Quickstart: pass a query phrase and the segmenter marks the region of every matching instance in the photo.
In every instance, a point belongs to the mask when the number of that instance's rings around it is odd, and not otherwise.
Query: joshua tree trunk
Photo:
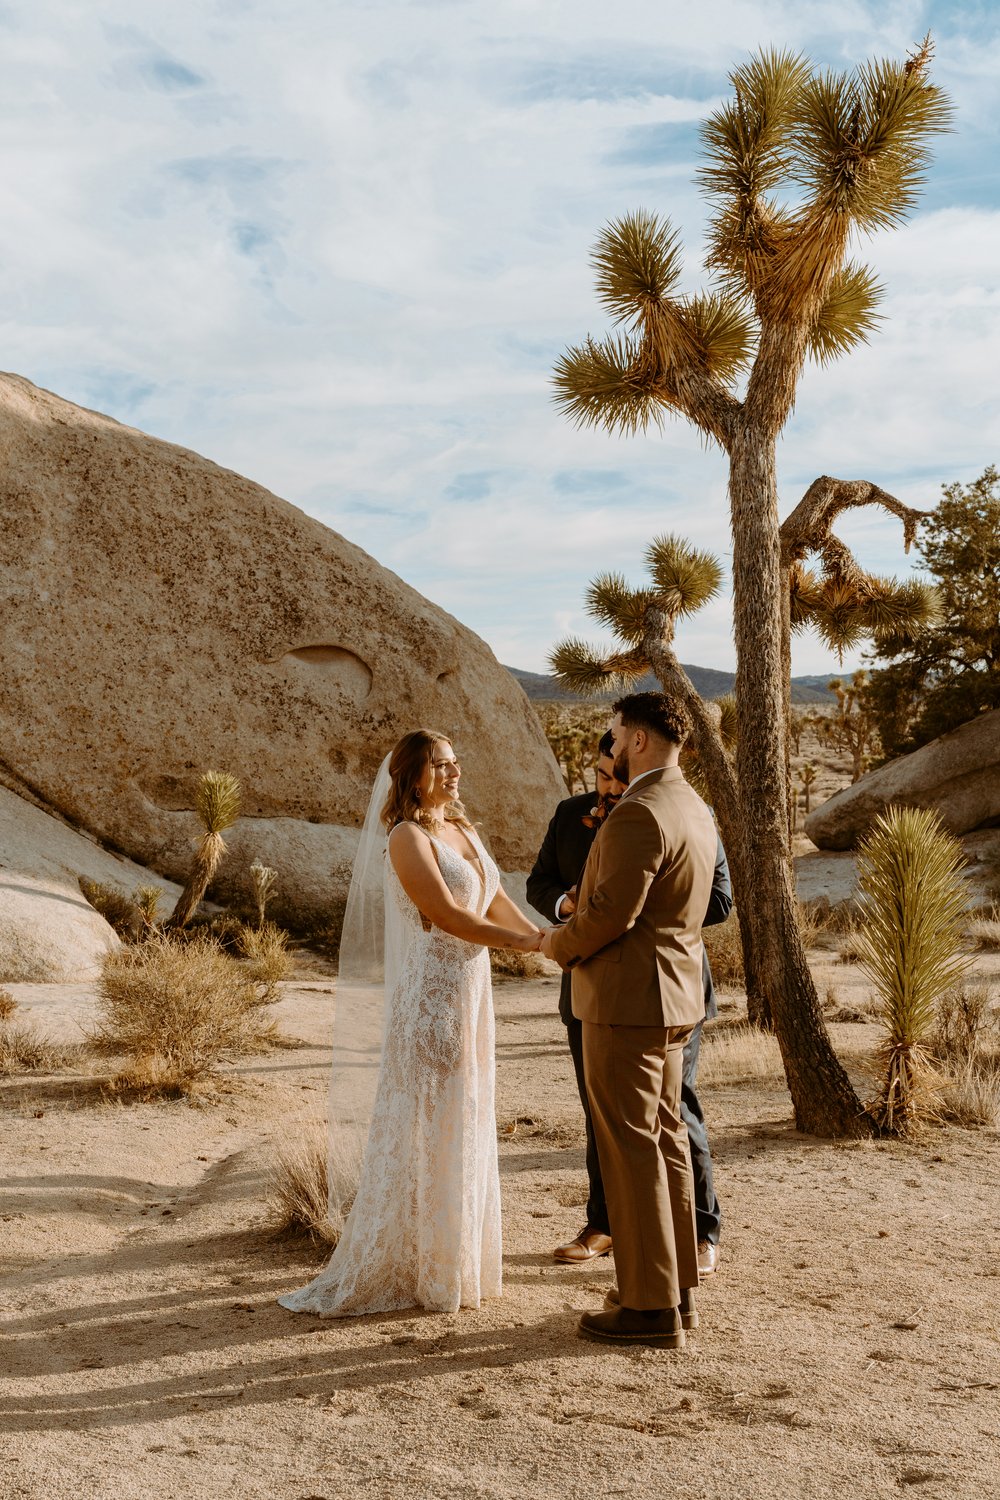
[[[672,647],[672,623],[662,610],[652,608],[648,614],[644,648],[651,666],[664,691],[677,694],[687,705],[694,723],[693,738],[709,789],[730,869],[737,917],[740,928],[749,1019],[752,1024],[768,1029],[772,1025],[770,1008],[755,956],[754,932],[749,913],[754,897],[746,852],[743,821],[734,770],[710,710],[693,685],[677,659]]]
[[[736,692],[739,720],[736,754],[743,849],[755,899],[746,907],[756,970],[769,1003],[799,1129],[820,1135],[861,1136],[872,1134],[872,1125],[830,1043],[799,933],[789,859],[784,688],[783,604],[784,578],[781,566],[774,441],[752,441],[745,429],[731,451],[730,486],[734,540],[733,569],[737,661]]]

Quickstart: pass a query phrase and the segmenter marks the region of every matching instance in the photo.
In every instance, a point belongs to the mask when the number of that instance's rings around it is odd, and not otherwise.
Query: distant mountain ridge
[[[529,699],[568,702],[587,701],[584,696],[565,689],[554,677],[525,671],[507,666],[507,670],[523,688]],[[735,680],[733,673],[686,664],[681,664],[701,697],[717,698],[733,691]],[[831,704],[836,700],[827,687],[828,682],[836,673],[827,674],[798,676],[791,679],[791,701],[800,704]],[[659,684],[650,672],[636,684],[636,691],[655,690]]]

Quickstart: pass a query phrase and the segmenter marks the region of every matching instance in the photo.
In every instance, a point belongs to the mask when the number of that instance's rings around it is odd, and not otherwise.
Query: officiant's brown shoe
[[[698,1327],[699,1319],[694,1300],[693,1290],[688,1288],[680,1289],[680,1301],[678,1310],[682,1327],[686,1330],[692,1330]],[[620,1306],[620,1297],[617,1287],[612,1287],[606,1295],[604,1304],[605,1310],[612,1310]]]
[[[577,1326],[581,1335],[597,1340],[618,1343],[637,1344],[674,1349],[685,1347],[685,1336],[678,1309],[650,1310],[635,1310],[618,1306],[612,1310],[583,1314]]]
[[[574,1240],[558,1247],[553,1252],[553,1259],[558,1262],[569,1264],[582,1263],[608,1255],[612,1250],[612,1240],[609,1234],[585,1226]]]

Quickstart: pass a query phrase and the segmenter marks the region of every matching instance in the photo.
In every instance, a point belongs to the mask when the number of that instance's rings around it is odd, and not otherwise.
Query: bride
[[[345,919],[337,990],[331,1111],[331,1199],[338,1197],[334,1177],[343,1154],[337,1143],[371,1120],[355,1197],[342,1235],[327,1265],[309,1285],[278,1300],[284,1307],[332,1318],[414,1307],[451,1312],[501,1294],[500,1206],[494,1107],[494,1030],[488,946],[535,950],[540,934],[502,889],[498,871],[458,800],[460,768],[447,737],[422,728],[401,738],[380,769],[355,864]],[[375,1091],[369,1109],[363,1101],[366,1072]],[[380,969],[385,980],[371,983]]]

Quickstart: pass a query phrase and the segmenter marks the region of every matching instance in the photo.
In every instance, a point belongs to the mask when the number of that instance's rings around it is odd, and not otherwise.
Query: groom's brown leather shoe
[[[673,1349],[684,1347],[685,1337],[677,1308],[658,1310],[635,1310],[618,1306],[612,1310],[596,1313],[584,1313],[577,1328],[584,1337],[615,1343],[639,1344]]]
[[[692,1330],[698,1327],[699,1319],[694,1300],[693,1290],[689,1288],[681,1288],[680,1293],[679,1314],[682,1327],[686,1330]],[[606,1295],[604,1304],[605,1310],[612,1310],[620,1306],[620,1296],[617,1287],[612,1287]]]
[[[582,1263],[608,1255],[612,1249],[612,1240],[609,1234],[585,1226],[574,1240],[558,1247],[553,1252],[553,1259],[558,1262],[567,1264]]]

